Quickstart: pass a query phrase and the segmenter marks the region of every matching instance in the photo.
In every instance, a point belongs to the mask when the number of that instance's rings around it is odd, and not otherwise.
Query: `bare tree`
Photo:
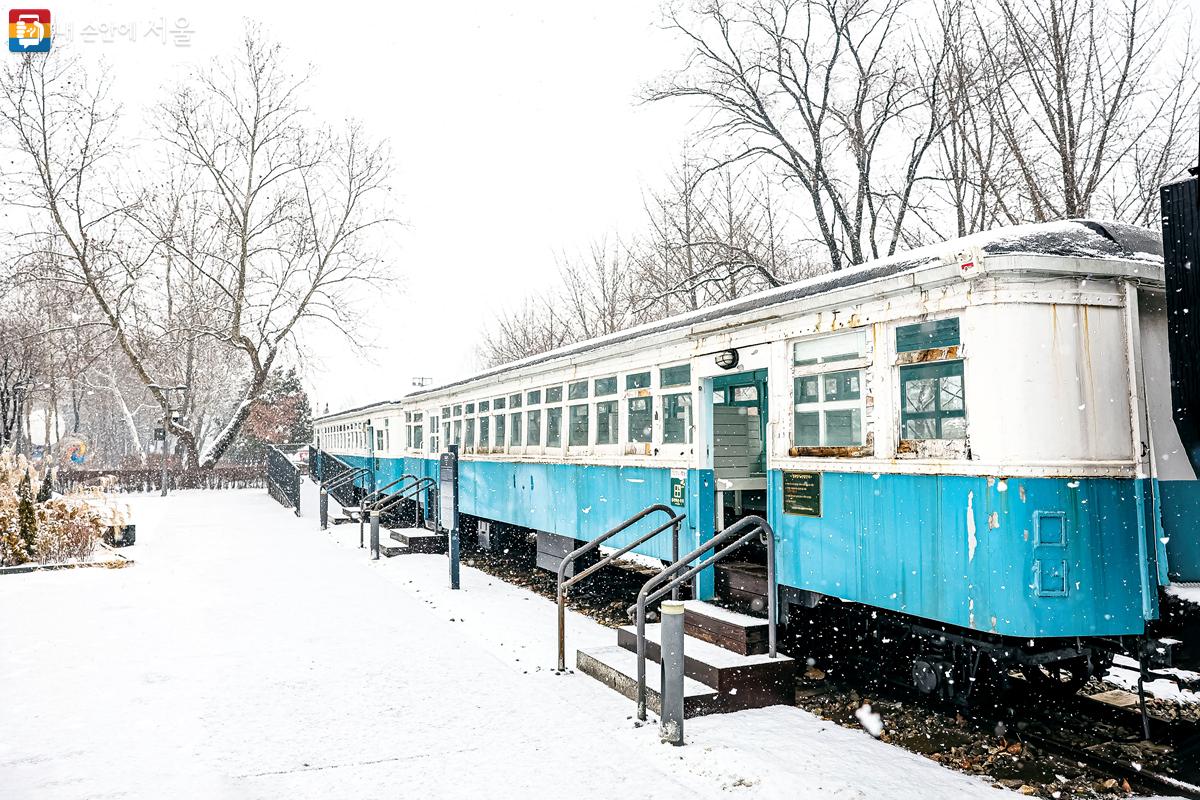
[[[1130,0],[1120,3],[1098,0],[998,0],[994,5],[974,4],[972,11],[980,67],[973,98],[1002,136],[1005,159],[1015,167],[1020,189],[1001,198],[1011,220],[1041,221],[1101,214],[1144,224],[1153,220],[1158,185],[1186,167],[1182,149],[1185,121],[1195,120],[1197,91],[1191,47],[1182,48],[1179,62],[1169,66],[1162,62],[1171,6],[1151,0]]]
[[[16,59],[5,71],[0,117],[13,135],[25,170],[19,197],[44,231],[26,263],[41,266],[36,278],[83,288],[151,398],[165,411],[171,399],[165,386],[196,380],[199,348],[214,345],[236,356],[220,379],[231,404],[219,428],[205,442],[188,418],[170,423],[193,464],[210,468],[230,446],[282,352],[292,345],[298,325],[322,321],[349,335],[354,286],[386,279],[387,271],[371,246],[370,231],[388,219],[382,210],[388,177],[388,154],[352,123],[338,134],[318,127],[300,100],[304,81],[287,74],[280,49],[252,30],[237,57],[199,71],[176,92],[160,123],[160,151],[142,155],[176,178],[165,185],[124,187],[119,180],[122,151],[117,114],[102,83],[90,85],[80,63],[57,55]]]
[[[891,253],[912,239],[906,236],[907,218],[922,188],[921,165],[944,124],[938,77],[945,50],[916,47],[906,35],[905,0],[762,0],[745,4],[705,3],[686,14],[669,11],[668,26],[694,45],[687,66],[647,94],[649,100],[683,98],[701,101],[713,114],[708,133],[727,145],[726,163],[761,159],[775,166],[786,180],[797,182],[807,197],[815,231],[834,269]]]

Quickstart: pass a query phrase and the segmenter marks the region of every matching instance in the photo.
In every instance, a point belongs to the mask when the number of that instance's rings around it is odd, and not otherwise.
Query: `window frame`
[[[871,442],[867,400],[868,396],[867,381],[873,361],[872,343],[867,327],[832,334],[788,340],[788,353],[791,364],[791,382],[789,387],[790,407],[789,423],[790,427],[789,448],[802,457],[809,454],[838,457],[862,455]],[[860,435],[857,442],[849,444],[829,444],[828,412],[858,411]],[[858,397],[841,400],[825,400],[826,377],[849,372],[858,372]],[[832,357],[820,356],[797,363],[797,346],[808,344],[820,345],[841,339],[858,342],[857,356],[850,350],[834,353]],[[817,414],[818,443],[799,443],[798,415]],[[800,403],[797,383],[808,378],[815,378],[817,385],[817,399],[809,403]]]

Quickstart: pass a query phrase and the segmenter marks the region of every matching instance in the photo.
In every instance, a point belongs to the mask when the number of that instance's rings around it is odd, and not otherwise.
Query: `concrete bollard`
[[[372,510],[370,516],[370,538],[371,560],[378,560],[380,556],[380,536],[379,532],[380,524],[380,512],[377,510]]]
[[[320,509],[319,513],[320,519],[320,530],[326,530],[328,526],[328,494],[325,488],[323,486],[320,490]]]
[[[679,746],[684,744],[684,604],[679,601],[663,601],[660,606],[661,620],[661,683],[660,702],[661,734],[664,741]]]

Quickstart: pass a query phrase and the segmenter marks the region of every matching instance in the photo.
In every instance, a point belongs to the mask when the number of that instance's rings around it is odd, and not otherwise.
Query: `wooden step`
[[[702,601],[690,600],[685,602],[685,634],[719,646],[741,655],[755,655],[767,653],[769,648],[769,626],[766,619],[743,614]]]
[[[739,600],[752,603],[759,602],[765,609],[768,591],[767,573],[766,566],[747,562],[718,563],[715,567],[715,590],[717,595],[728,600]]]
[[[794,703],[796,661],[780,653],[773,659],[766,655],[742,655],[694,637],[685,636],[684,656],[685,676],[715,689],[720,697],[719,707],[725,711]],[[648,662],[658,663],[660,656],[661,625],[656,623],[646,625],[646,654]],[[625,626],[618,629],[618,645],[636,654],[636,626]],[[656,666],[647,672],[658,671]]]
[[[429,531],[423,528],[405,528],[389,531],[389,538],[395,542],[405,546],[407,552],[420,553],[432,553],[436,554],[446,552],[447,543],[445,534]]]
[[[606,646],[577,651],[576,667],[579,671],[596,679],[630,699],[636,701],[637,691],[637,663],[636,654],[620,646]],[[684,688],[684,709],[685,717],[697,716],[722,710],[717,692],[711,687],[685,677]],[[661,678],[659,665],[648,662],[646,679],[647,689],[647,708],[661,715],[661,698],[660,694]]]

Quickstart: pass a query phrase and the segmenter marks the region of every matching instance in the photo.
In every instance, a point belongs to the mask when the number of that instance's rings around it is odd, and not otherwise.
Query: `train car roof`
[[[1157,262],[1162,260],[1161,236],[1153,230],[1123,223],[1087,220],[1069,220],[1057,222],[1013,226],[977,233],[942,243],[925,246],[835,272],[827,273],[695,311],[673,316],[603,336],[582,341],[485,370],[469,376],[406,395],[398,400],[381,401],[316,417],[315,421],[331,419],[420,398],[475,381],[577,354],[599,347],[615,345],[641,337],[707,322],[901,274],[937,262],[951,262],[972,252],[987,255],[1019,255]]]

